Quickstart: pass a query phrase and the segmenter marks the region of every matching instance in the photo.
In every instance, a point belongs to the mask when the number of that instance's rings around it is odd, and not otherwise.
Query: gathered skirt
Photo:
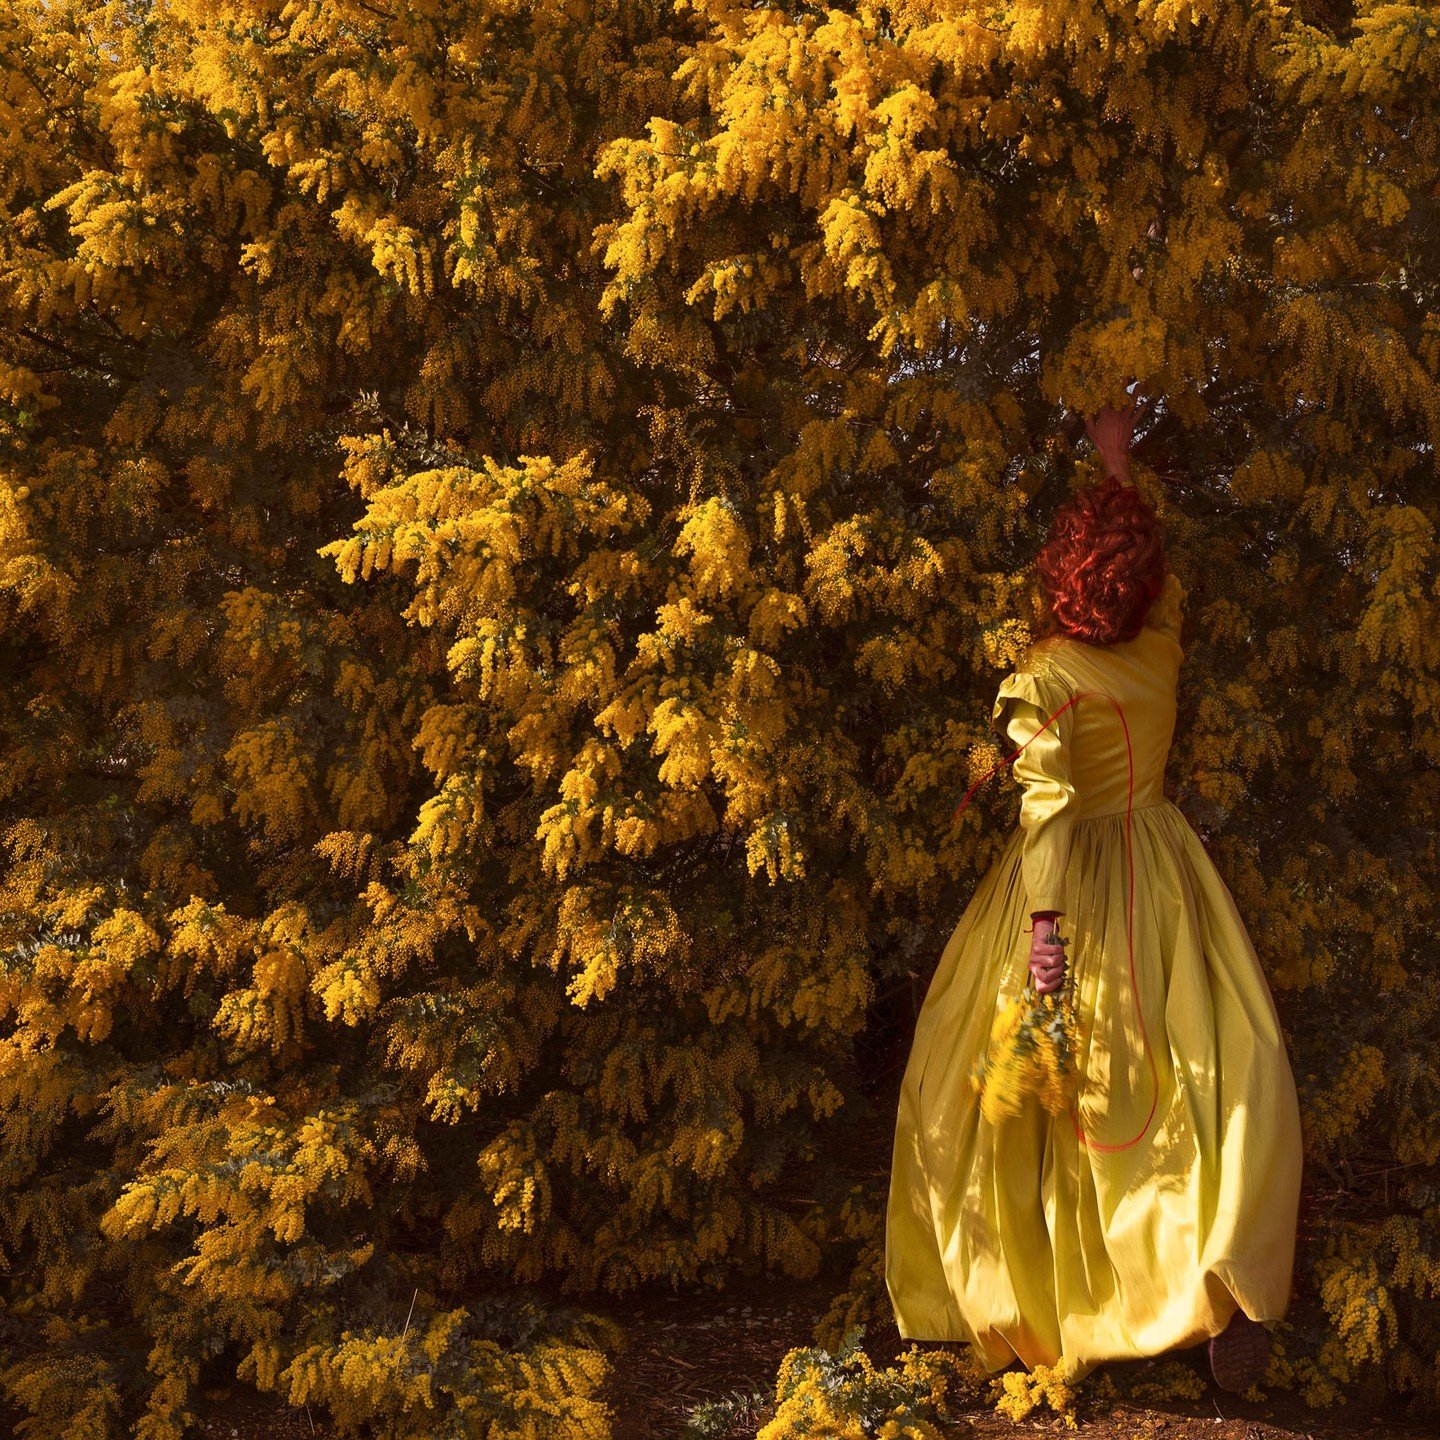
[[[1135,884],[1129,885],[1124,814],[1081,817],[1075,824],[1065,876],[1070,908],[1060,918],[1075,995],[1080,1088],[1072,1112],[1053,1116],[1032,1100],[1021,1115],[990,1124],[968,1079],[984,1053],[995,1011],[1028,983],[1029,939],[1018,827],[979,885],[941,955],[919,1015],[899,1098],[886,1222],[885,1279],[902,1339],[968,1341],[987,1370],[1043,1364],[1076,1381],[1106,1360],[1154,1355],[1200,1342],[1224,1329],[1237,1307],[1257,1321],[1281,1319],[1290,1299],[1302,1164],[1302,1142],[1297,1092],[1275,1003],[1234,900],[1194,830],[1174,803],[1163,801],[1133,810],[1129,827]],[[1127,915],[1133,904],[1133,986]]]

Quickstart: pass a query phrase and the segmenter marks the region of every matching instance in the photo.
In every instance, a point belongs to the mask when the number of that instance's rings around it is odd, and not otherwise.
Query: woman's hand
[[[1135,427],[1140,417],[1148,412],[1149,404],[1142,406],[1133,400],[1124,409],[1106,406],[1095,415],[1085,417],[1085,429],[1101,458],[1106,475],[1114,474],[1125,480],[1129,478],[1129,455]]]
[[[1066,960],[1064,946],[1066,942],[1058,939],[1053,943],[1048,939],[1052,932],[1058,933],[1056,922],[1049,918],[1039,917],[1032,920],[1029,970],[1034,980],[1037,993],[1050,993],[1060,989],[1063,983]]]

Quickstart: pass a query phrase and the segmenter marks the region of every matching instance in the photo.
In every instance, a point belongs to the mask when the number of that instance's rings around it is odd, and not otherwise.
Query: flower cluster
[[[990,1384],[996,1412],[1017,1423],[1043,1405],[1058,1417],[1066,1429],[1077,1429],[1079,1424],[1075,1411],[1076,1389],[1067,1379],[1062,1364],[1051,1367],[1037,1365],[1027,1370],[1009,1370],[996,1377]]]
[[[848,1332],[836,1353],[812,1346],[792,1349],[783,1357],[777,1377],[775,1414],[758,1432],[757,1440],[804,1440],[823,1434],[841,1440],[940,1440],[940,1434],[966,1436],[974,1432],[947,1402],[974,1380],[973,1362],[949,1352],[911,1345],[896,1366],[877,1370],[859,1342],[863,1326]]]
[[[1074,1099],[1079,1083],[1075,1041],[1076,1030],[1072,981],[1068,968],[1060,989],[1042,994],[1028,983],[1020,995],[1006,999],[994,1017],[987,1048],[970,1076],[972,1089],[981,1095],[981,1113],[992,1125],[1020,1113],[1028,1096],[1036,1096],[1049,1114],[1061,1114]],[[1055,929],[1051,930],[1052,941],[1064,944]]]

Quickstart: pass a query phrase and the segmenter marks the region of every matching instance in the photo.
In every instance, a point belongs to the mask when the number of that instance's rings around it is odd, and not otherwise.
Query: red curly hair
[[[1153,507],[1137,487],[1110,474],[1102,481],[1084,487],[1058,509],[1035,563],[1047,610],[1040,626],[1041,638],[1060,633],[1093,645],[1109,645],[1138,635],[1149,608],[1162,589],[1166,572],[1163,528]]]

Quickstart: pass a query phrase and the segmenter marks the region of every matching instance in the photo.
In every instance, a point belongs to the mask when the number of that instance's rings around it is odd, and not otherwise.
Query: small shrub
[[[966,1361],[949,1353],[912,1345],[894,1366],[878,1371],[859,1344],[863,1326],[851,1330],[836,1354],[819,1347],[798,1347],[786,1353],[777,1376],[775,1417],[761,1428],[755,1440],[810,1440],[822,1434],[835,1440],[943,1440],[938,1424],[945,1423],[944,1440],[969,1435],[969,1428],[946,1405],[968,1380]]]

